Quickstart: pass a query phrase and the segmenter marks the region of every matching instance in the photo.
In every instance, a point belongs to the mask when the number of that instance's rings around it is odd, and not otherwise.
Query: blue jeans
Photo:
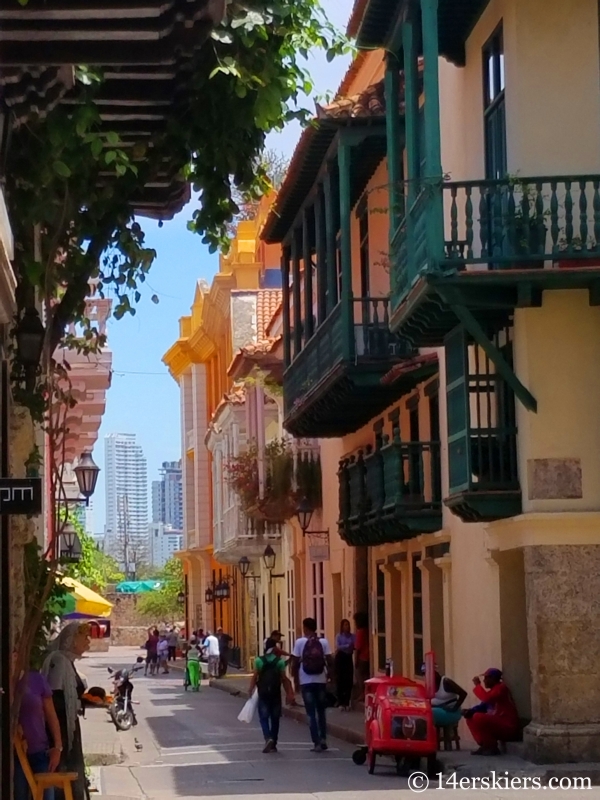
[[[14,786],[14,800],[30,800],[31,794],[25,775],[18,760],[15,757]],[[49,759],[47,752],[44,751],[36,753],[28,754],[27,757],[33,773],[43,773],[48,771]],[[55,788],[47,788],[44,793],[44,800],[54,800],[55,796]]]
[[[301,686],[301,691],[309,723],[310,732],[313,743],[316,745],[326,741],[326,685],[321,683],[309,683]]]
[[[265,741],[271,740],[277,745],[282,710],[281,701],[268,702],[259,698],[258,705],[258,714],[261,727]]]

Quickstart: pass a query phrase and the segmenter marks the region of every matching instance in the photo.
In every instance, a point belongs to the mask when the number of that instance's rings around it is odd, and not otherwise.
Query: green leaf
[[[117,157],[117,152],[113,150],[110,150],[105,153],[104,158],[106,164],[108,165],[115,161]]]
[[[103,140],[98,136],[92,140],[91,145],[91,152],[94,158],[98,159],[103,149]]]
[[[113,131],[109,131],[106,135],[106,140],[109,146],[113,147],[117,147],[120,143],[120,138],[117,133]]]
[[[53,161],[53,168],[57,175],[62,177],[67,178],[71,177],[72,172],[68,165],[61,161]]]
[[[127,167],[125,164],[119,163],[120,164],[116,164],[115,170],[117,175],[119,176],[123,176],[127,171]]]

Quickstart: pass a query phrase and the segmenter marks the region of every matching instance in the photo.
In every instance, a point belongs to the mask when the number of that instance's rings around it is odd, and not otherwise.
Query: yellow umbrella
[[[106,618],[110,616],[112,608],[112,604],[97,593],[85,586],[75,579],[67,577],[62,577],[60,583],[69,589],[69,594],[63,598],[65,615],[75,617]]]

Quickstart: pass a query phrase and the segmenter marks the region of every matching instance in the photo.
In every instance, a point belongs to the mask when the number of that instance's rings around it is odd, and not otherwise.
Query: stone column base
[[[525,747],[525,758],[535,763],[543,764],[554,763],[600,762],[600,724],[562,724],[548,725],[532,722],[524,729],[523,736]]]

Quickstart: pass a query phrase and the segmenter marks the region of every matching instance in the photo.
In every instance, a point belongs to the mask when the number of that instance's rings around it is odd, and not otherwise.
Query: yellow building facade
[[[179,337],[162,359],[180,387],[183,465],[184,549],[178,556],[183,560],[186,584],[186,623],[189,630],[213,630],[220,626],[233,635],[234,647],[239,647],[242,636],[240,626],[240,595],[234,567],[214,559],[214,530],[216,525],[213,484],[213,462],[206,440],[211,424],[234,386],[227,372],[235,350],[255,338],[264,321],[257,318],[257,294],[262,286],[275,276],[275,285],[279,280],[278,268],[269,270],[269,260],[274,255],[258,239],[257,233],[269,204],[265,199],[251,218],[238,221],[228,254],[220,256],[219,269],[210,286],[202,281],[198,281],[190,315],[179,319]],[[276,296],[279,303],[280,297],[277,288],[263,290]]]

